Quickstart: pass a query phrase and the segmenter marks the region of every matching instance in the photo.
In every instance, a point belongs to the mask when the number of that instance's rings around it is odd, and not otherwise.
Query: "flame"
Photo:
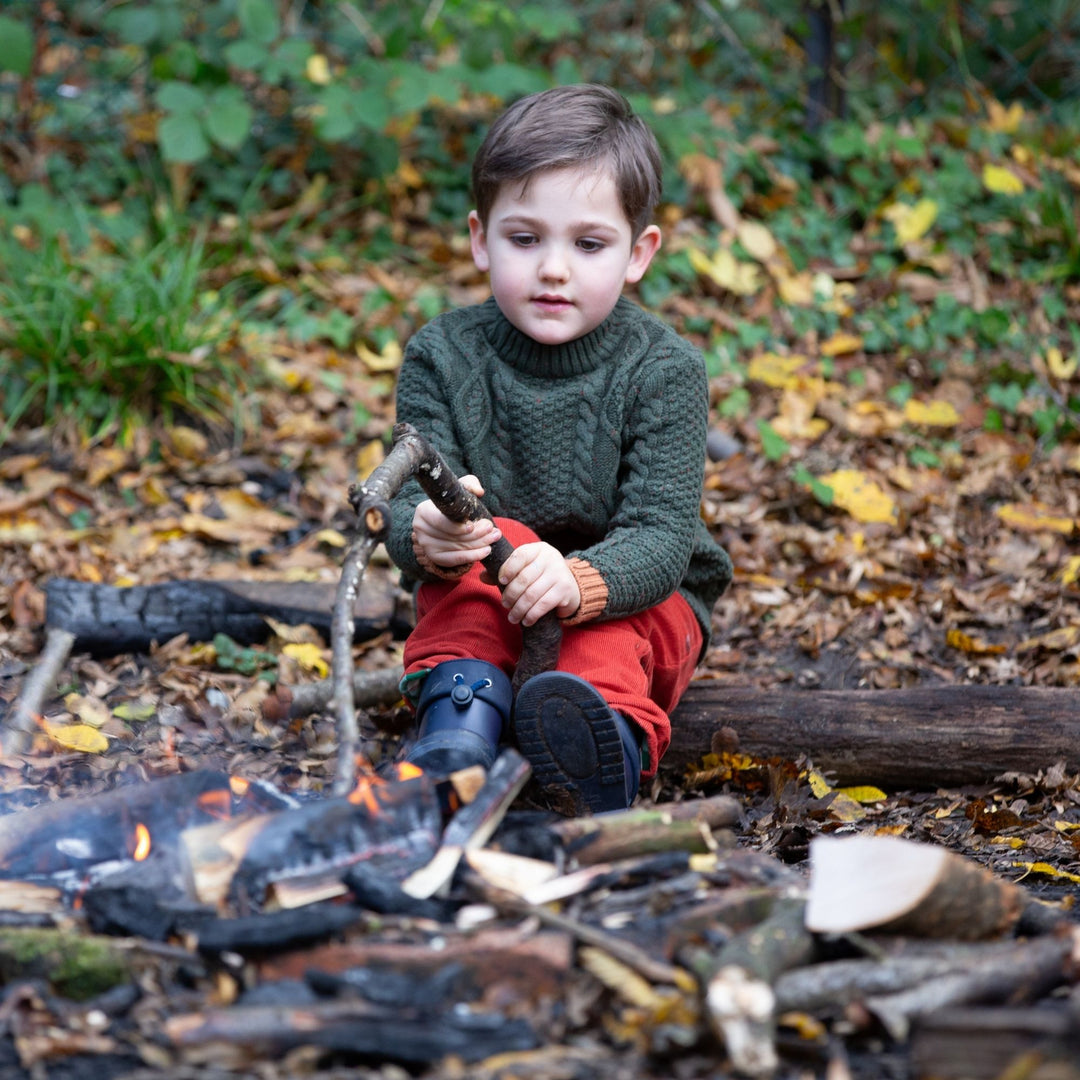
[[[230,818],[232,810],[231,793],[223,789],[214,789],[200,794],[196,799],[196,803],[201,811],[213,818],[223,820]]]
[[[352,792],[347,796],[347,800],[353,804],[366,807],[373,816],[377,816],[380,812],[378,801],[373,789],[374,785],[384,783],[377,778],[364,777],[360,779]]]
[[[150,853],[151,847],[151,838],[149,830],[142,822],[135,824],[135,846],[132,854],[135,861],[142,861],[146,859]]]
[[[402,780],[412,779],[417,777],[423,775],[423,770],[418,766],[410,762],[403,762],[397,764],[397,779]]]
[[[232,794],[238,797],[242,797],[247,794],[250,787],[250,782],[241,777],[234,776],[230,776],[229,780],[229,784]]]

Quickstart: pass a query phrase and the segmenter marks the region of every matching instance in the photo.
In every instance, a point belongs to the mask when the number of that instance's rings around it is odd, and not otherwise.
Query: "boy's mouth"
[[[543,294],[533,298],[533,303],[546,310],[561,310],[571,306],[571,301],[561,296],[549,294]]]

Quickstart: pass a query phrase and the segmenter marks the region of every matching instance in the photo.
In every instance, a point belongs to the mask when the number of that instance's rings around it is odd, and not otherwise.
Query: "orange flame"
[[[234,776],[230,776],[229,783],[232,794],[238,797],[243,797],[248,791],[250,787],[250,782],[241,777]]]
[[[135,861],[142,861],[146,859],[150,853],[151,847],[151,837],[148,828],[142,823],[135,824],[135,846],[132,854]]]
[[[196,802],[200,810],[213,818],[221,820],[228,819],[231,815],[231,793],[222,789],[212,789],[197,796]]]

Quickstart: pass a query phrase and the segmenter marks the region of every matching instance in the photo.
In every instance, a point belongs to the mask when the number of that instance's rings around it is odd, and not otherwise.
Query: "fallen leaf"
[[[45,719],[43,726],[48,736],[56,743],[64,748],[79,752],[98,754],[105,752],[109,747],[109,742],[106,736],[90,725],[78,723],[74,724],[58,723]]]
[[[989,643],[982,639],[978,639],[956,628],[947,630],[946,639],[947,645],[969,654],[978,655],[992,655],[1005,653],[1007,649],[1005,645]]]
[[[894,203],[885,208],[882,215],[893,224],[898,242],[902,246],[922,238],[929,230],[936,220],[938,213],[938,204],[932,199],[923,199],[913,205],[902,203]]]
[[[1049,508],[1039,503],[1023,504],[1012,503],[999,506],[996,510],[997,516],[1007,525],[1019,531],[1051,531],[1067,536],[1073,533],[1075,525],[1074,518],[1057,515]]]
[[[322,655],[322,650],[318,645],[309,642],[287,643],[282,650],[284,654],[296,660],[305,671],[317,674],[321,678],[328,677],[330,669]]]
[[[796,374],[801,367],[808,362],[808,358],[802,354],[782,355],[771,352],[757,354],[751,358],[747,367],[747,378],[777,389],[782,389],[794,384]]]
[[[1023,181],[1007,168],[989,163],[983,165],[982,180],[985,187],[992,193],[1006,195],[1015,195],[1022,194],[1025,189]]]
[[[904,417],[907,422],[921,426],[944,427],[953,427],[959,423],[960,417],[953,405],[947,401],[937,400],[929,402],[921,402],[910,398],[904,405]]]
[[[895,524],[898,519],[898,510],[894,502],[878,484],[859,470],[840,470],[821,477],[820,481],[833,490],[833,504],[847,511],[858,522]]]

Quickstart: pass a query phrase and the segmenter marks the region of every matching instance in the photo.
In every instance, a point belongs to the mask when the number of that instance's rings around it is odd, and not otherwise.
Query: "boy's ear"
[[[471,250],[475,265],[480,271],[485,272],[490,269],[490,261],[487,247],[485,230],[476,210],[471,210],[468,217]]]
[[[654,256],[661,246],[662,236],[659,227],[655,225],[650,225],[644,229],[632,246],[630,261],[627,268],[625,279],[626,283],[631,284],[637,283],[644,275]]]

